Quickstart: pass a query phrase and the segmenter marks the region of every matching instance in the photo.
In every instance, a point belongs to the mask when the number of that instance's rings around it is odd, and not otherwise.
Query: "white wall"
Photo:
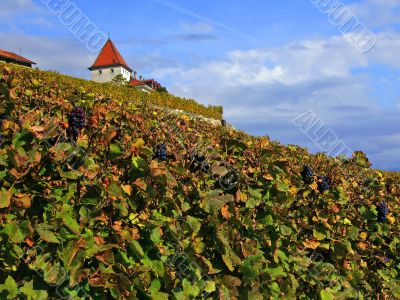
[[[93,81],[103,83],[112,81],[113,78],[121,74],[122,74],[124,78],[128,81],[129,81],[131,77],[131,73],[126,69],[122,67],[108,67],[104,68],[91,71],[92,75],[92,79]],[[114,72],[111,71],[114,70]]]

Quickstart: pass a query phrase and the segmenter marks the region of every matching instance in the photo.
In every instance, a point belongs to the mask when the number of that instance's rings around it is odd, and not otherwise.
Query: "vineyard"
[[[87,99],[93,100],[96,95],[100,95],[110,97],[115,101],[121,105],[123,101],[131,103],[140,103],[145,102],[149,105],[159,106],[169,108],[183,110],[198,115],[219,120],[222,119],[223,111],[222,107],[218,106],[204,106],[191,99],[180,98],[167,93],[145,93],[130,87],[124,86],[119,86],[109,83],[95,83],[97,82],[62,75],[54,72],[35,70],[14,65],[9,65],[8,68],[14,69],[21,80],[30,82],[32,85],[29,91],[36,90],[41,86],[40,92],[44,94],[50,93],[50,89],[55,89],[57,97],[61,97],[68,98],[72,97],[78,93],[84,92]],[[4,68],[4,63],[0,61],[0,68]],[[46,82],[45,86],[41,85],[41,82]]]
[[[400,174],[371,169],[369,159],[361,152],[355,151],[352,158],[330,158],[323,154],[311,155],[304,149],[294,145],[284,146],[265,137],[253,137],[242,132],[192,119],[186,115],[173,115],[154,108],[150,104],[176,108],[221,119],[222,108],[206,108],[192,101],[169,96],[142,93],[89,82],[51,73],[1,65],[0,70],[0,299],[338,299],[400,299]]]

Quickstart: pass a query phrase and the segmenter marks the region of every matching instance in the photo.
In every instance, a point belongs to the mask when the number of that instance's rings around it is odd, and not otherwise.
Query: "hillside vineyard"
[[[252,137],[243,132],[193,119],[192,114],[221,120],[222,107],[206,107],[194,101],[159,93],[145,93],[123,87],[90,82],[53,73],[0,64],[0,299],[320,299],[400,299],[399,220],[400,174],[373,170],[366,156],[358,151],[350,158],[331,158],[323,154],[311,155],[307,150],[294,145],[284,146],[265,137]],[[185,110],[183,114],[171,114],[162,107]]]

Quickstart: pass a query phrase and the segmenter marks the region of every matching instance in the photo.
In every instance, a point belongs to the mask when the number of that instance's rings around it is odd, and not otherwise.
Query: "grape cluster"
[[[313,182],[314,178],[314,173],[312,169],[308,166],[305,166],[302,171],[301,174],[303,182],[307,184],[311,184]]]
[[[167,152],[166,145],[164,144],[159,144],[158,146],[157,144],[156,151],[156,158],[160,160],[165,161],[167,158]]]
[[[330,183],[330,179],[328,177],[324,176],[318,176],[318,184],[317,182],[319,192],[322,193],[330,189],[331,184]]]
[[[5,114],[0,114],[0,125],[1,125],[3,121],[7,119],[7,115]]]
[[[2,126],[3,121],[7,119],[7,115],[5,114],[0,114],[0,126]],[[3,143],[4,139],[3,135],[1,133],[0,135],[0,144]]]
[[[203,172],[208,172],[210,168],[210,166],[206,159],[204,155],[195,154],[191,159],[191,168],[193,171],[197,171],[201,170]]]
[[[68,117],[68,122],[69,128],[68,126],[67,133],[68,137],[75,141],[76,141],[80,132],[80,130],[86,126],[86,117],[83,108],[79,107],[74,107]]]
[[[313,171],[309,166],[304,166],[303,170],[301,172],[302,179],[305,184],[310,184],[314,182],[315,178],[317,178],[317,187],[319,192],[322,193],[330,189],[331,187],[331,182],[328,176],[316,176]]]
[[[377,205],[378,210],[378,215],[377,217],[379,222],[386,222],[387,216],[389,212],[389,210],[386,203],[384,202],[382,202]]]

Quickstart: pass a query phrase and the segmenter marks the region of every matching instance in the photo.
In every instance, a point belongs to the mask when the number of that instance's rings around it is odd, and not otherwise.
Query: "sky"
[[[387,170],[400,170],[400,43],[400,0],[361,0],[357,1],[321,0],[242,0],[121,0],[117,1],[59,0],[0,0],[0,49],[13,51],[35,61],[40,69],[55,70],[68,75],[90,79],[88,68],[96,59],[98,47],[89,46],[82,36],[73,32],[68,22],[67,7],[85,18],[101,36],[110,36],[130,67],[146,78],[154,78],[175,95],[194,99],[206,105],[220,105],[224,107],[224,118],[236,128],[253,135],[266,136],[281,143],[301,145],[314,153],[321,151],[331,153],[324,141],[328,137],[352,151],[360,150],[366,153],[375,168]],[[313,122],[324,125],[315,133],[311,132]],[[346,17],[352,20],[351,26],[341,26]]]

